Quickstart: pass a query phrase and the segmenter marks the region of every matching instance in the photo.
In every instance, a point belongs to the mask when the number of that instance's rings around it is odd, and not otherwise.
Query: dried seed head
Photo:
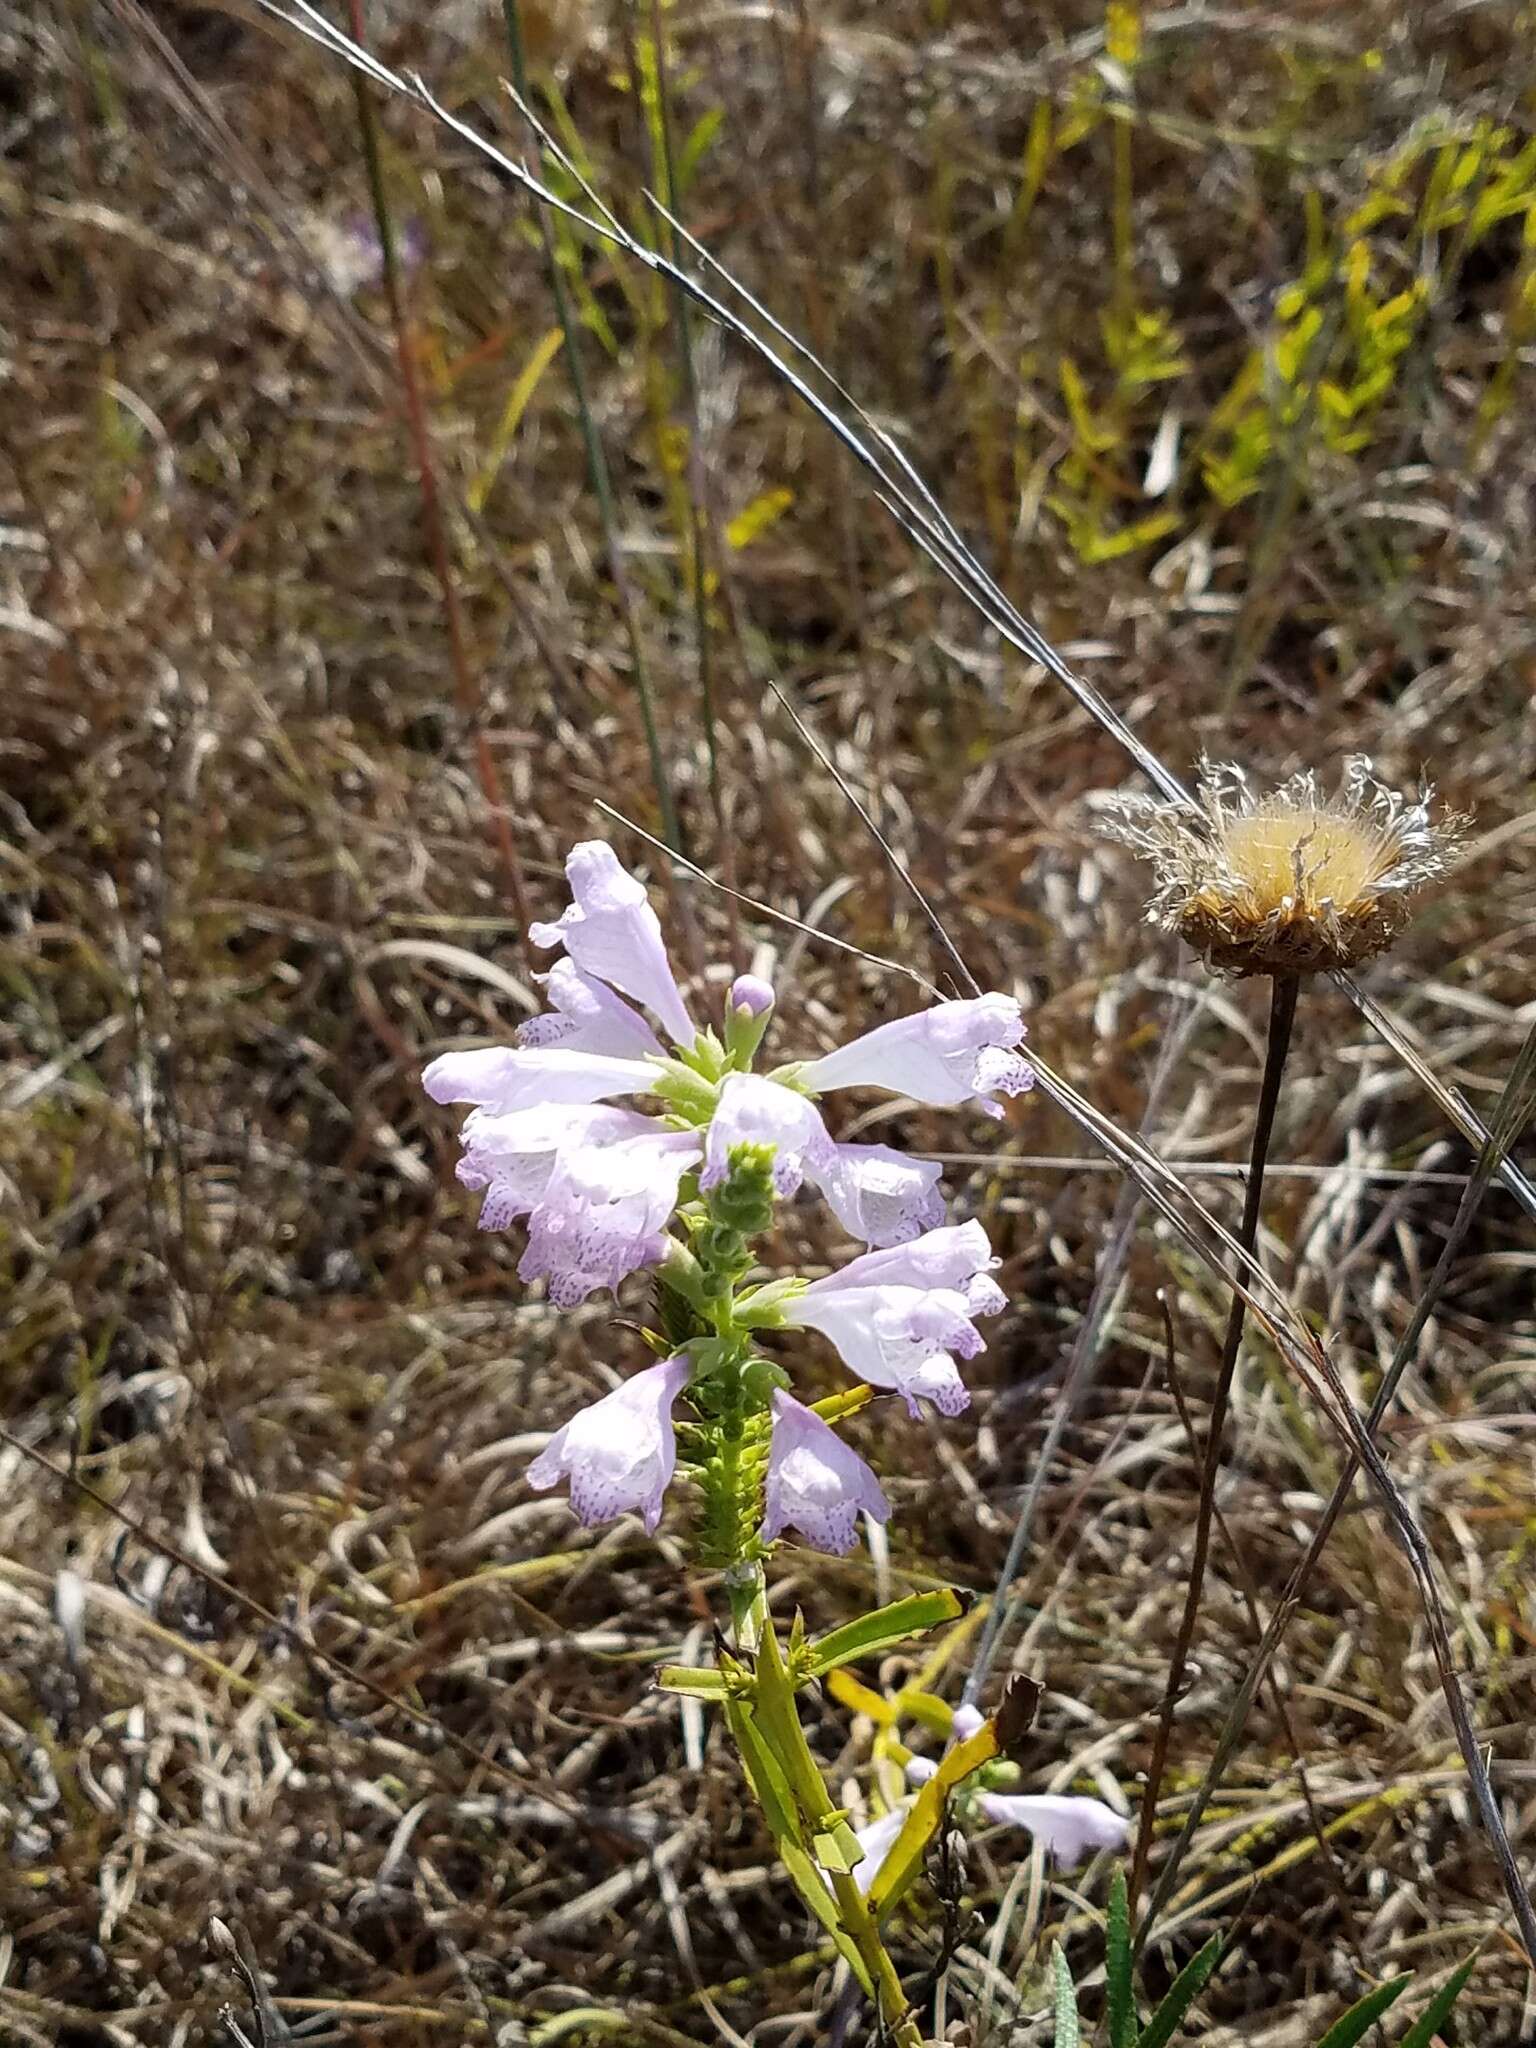
[[[1146,911],[1150,922],[1178,933],[1214,966],[1233,975],[1302,974],[1355,966],[1387,948],[1408,919],[1417,893],[1450,868],[1463,821],[1450,816],[1431,822],[1428,785],[1411,801],[1377,781],[1365,756],[1348,757],[1339,794],[1324,798],[1311,771],[1295,775],[1270,793],[1257,795],[1236,765],[1202,763],[1195,801],[1173,802],[1131,797],[1118,799],[1107,830],[1153,864],[1157,886]]]

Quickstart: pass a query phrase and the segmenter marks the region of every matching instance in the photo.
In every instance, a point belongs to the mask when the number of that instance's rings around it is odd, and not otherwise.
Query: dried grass
[[[514,1245],[477,1236],[416,1074],[423,1057],[532,1004],[424,547],[385,316],[376,294],[329,296],[295,251],[333,249],[366,202],[348,81],[267,23],[167,6],[156,18],[251,160],[237,184],[180,118],[161,69],[103,16],[60,6],[0,28],[0,1305],[3,1421],[132,1517],[148,1536],[0,1449],[1,2039],[84,2044],[210,2041],[257,2025],[215,1915],[248,1941],[277,2013],[379,2043],[718,2038],[695,1986],[756,2043],[821,2039],[831,1976],[774,1873],[717,1738],[650,1690],[656,1659],[707,1630],[707,1590],[632,1526],[577,1533],[558,1502],[531,1498],[520,1471],[541,1435],[632,1358],[603,1310],[556,1318],[513,1284]],[[1371,449],[1288,505],[1284,491],[1090,568],[1040,507],[1068,433],[1053,367],[1062,347],[1088,352],[1114,238],[1102,128],[1055,166],[1020,234],[1006,217],[1036,95],[1062,112],[1093,73],[1097,13],[845,5],[795,17],[732,8],[673,23],[678,109],[725,111],[687,217],[721,256],[827,353],[984,538],[1009,588],[1180,766],[1202,748],[1277,772],[1363,750],[1402,784],[1424,767],[1479,832],[1457,885],[1371,974],[1370,987],[1485,1111],[1533,1019],[1529,367],[1506,317],[1519,239],[1496,237],[1448,278]],[[1139,918],[1140,877],[1094,831],[1093,798],[1125,779],[1111,742],[972,620],[754,364],[708,345],[698,358],[713,489],[725,518],[794,499],[732,552],[714,620],[724,794],[740,887],[942,982],[944,954],[760,684],[770,672],[995,984],[1020,988],[1040,1050],[1134,1130],[1172,989],[1205,1001],[1155,1131],[1230,1222],[1261,1053],[1253,991],[1210,988]],[[1527,2038],[1526,1982],[1471,1813],[1412,1584],[1377,1510],[1345,1516],[1276,1668],[1303,1758],[1263,1698],[1148,1963],[1154,1978],[1241,1914],[1242,1945],[1203,2004],[1205,2039],[1307,2045],[1346,1995],[1398,1968],[1442,1975],[1477,1940],[1467,2038]],[[1507,114],[1529,54],[1500,9],[1150,17],[1137,129],[1137,280],[1179,322],[1195,367],[1180,402],[1210,410],[1301,253],[1303,192],[1343,209],[1382,154],[1436,107]],[[1198,1476],[1162,1361],[1156,1289],[1169,1290],[1182,1383],[1204,1420],[1224,1290],[1159,1224],[1134,1240],[1093,1387],[1065,1435],[1037,1515],[1023,1638],[1003,1647],[1046,1682],[1032,1780],[1067,1763],[1114,1780],[1135,1803],[1177,1621]],[[534,392],[455,563],[483,728],[536,908],[555,907],[564,846],[593,827],[596,797],[657,827],[625,623],[599,567],[602,548],[558,359]],[[1527,1867],[1536,1862],[1535,1254],[1514,1203],[1488,1197],[1385,1437],[1394,1470],[1435,1544],[1495,1781]],[[1038,1100],[1015,1110],[999,1152],[949,1119],[918,1119],[912,1141],[958,1154],[948,1181],[1006,1255],[1014,1305],[979,1374],[975,1416],[929,1435],[881,1403],[862,1444],[891,1476],[894,1580],[989,1589],[1092,1288],[1117,1185]],[[1273,1270],[1368,1397],[1454,1213],[1470,1152],[1336,991],[1304,999],[1264,1231]],[[437,449],[451,496],[485,469],[511,385],[553,321],[527,216],[480,166],[399,107],[385,110],[385,166],[429,253],[412,282]],[[584,270],[618,347],[586,341],[662,742],[693,850],[721,868],[700,719],[667,305],[618,261]],[[1159,1831],[1167,1832],[1207,1758],[1254,1639],[1320,1514],[1342,1452],[1262,1341],[1238,1377],[1219,1538]],[[608,191],[638,189],[646,160],[619,39],[600,10],[551,7],[530,19]],[[743,916],[743,947],[772,949],[786,1048],[895,1012],[911,991],[848,955]],[[984,1952],[1010,1976],[1093,1911],[1034,1868],[961,1952],[949,2017],[972,2010]],[[499,46],[404,12],[379,28],[396,60],[500,121]],[[873,1567],[791,1555],[778,1594],[841,1619],[872,1590]],[[732,932],[724,900],[670,885],[710,960]],[[973,1851],[970,1878],[994,1902],[1016,1874],[1016,1838]],[[851,1782],[866,1750],[840,1708],[819,1724],[822,1753]],[[814,1208],[783,1221],[783,1252],[808,1263],[833,1252]],[[942,1931],[921,1905],[900,1938],[913,1983]],[[1485,430],[1475,400],[1510,362],[1509,406]]]

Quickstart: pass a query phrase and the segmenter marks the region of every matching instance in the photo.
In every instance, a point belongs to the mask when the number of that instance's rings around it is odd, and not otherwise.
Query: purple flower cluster
[[[534,944],[565,949],[543,980],[551,1007],[519,1030],[516,1045],[444,1053],[426,1068],[422,1082],[434,1102],[468,1104],[458,1178],[483,1196],[481,1227],[499,1230],[526,1218],[520,1277],[546,1280],[551,1301],[566,1308],[682,1251],[669,1228],[680,1202],[722,1187],[739,1147],[768,1148],[774,1192],[787,1198],[809,1180],[868,1253],[784,1300],[778,1321],[821,1331],[860,1378],[900,1393],[914,1415],[924,1399],[951,1415],[969,1403],[957,1364],[983,1348],[973,1319],[1003,1307],[987,1236],[977,1222],[944,1229],[938,1165],[883,1145],[836,1143],[816,1101],[828,1089],[871,1086],[939,1106],[969,1102],[1000,1117],[996,1096],[1022,1093],[1034,1077],[1017,1049],[1025,1033],[1018,1002],[1000,993],[949,1003],[883,1025],[825,1056],[762,1076],[748,1069],[773,1004],[773,988],[755,976],[740,976],[727,997],[725,1039],[698,1030],[685,1003],[647,893],[603,841],[575,846],[566,863],[573,901],[558,920],[529,927]],[[691,1370],[684,1351],[600,1400],[564,1427],[529,1471],[536,1487],[569,1479],[573,1509],[589,1523],[632,1508],[654,1527],[677,1454],[670,1411]],[[858,1511],[884,1518],[885,1498],[863,1462],[814,1414],[782,1393],[774,1397],[764,1537],[791,1525],[826,1548],[849,1548]],[[625,1097],[650,1097],[656,1114],[615,1104]]]

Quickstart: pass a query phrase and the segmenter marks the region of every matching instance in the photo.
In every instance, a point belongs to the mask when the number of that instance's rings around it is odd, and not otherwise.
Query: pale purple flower
[[[970,1403],[954,1359],[974,1357],[984,1346],[972,1317],[997,1311],[1005,1300],[986,1270],[995,1264],[982,1226],[974,1222],[924,1234],[908,1244],[871,1251],[811,1285],[781,1311],[787,1325],[816,1328],[832,1341],[851,1370],[868,1382],[900,1391],[914,1416],[922,1399],[930,1399],[943,1414],[956,1415]]]
[[[807,1291],[812,1296],[879,1284],[959,1291],[965,1298],[970,1316],[998,1313],[1006,1306],[1006,1297],[989,1275],[1000,1266],[981,1223],[973,1219],[963,1224],[931,1229],[915,1239],[866,1252],[838,1271],[811,1284]]]
[[[702,1158],[697,1135],[654,1128],[649,1134],[562,1151],[529,1220],[528,1241],[517,1271],[522,1279],[547,1278],[550,1300],[560,1308],[573,1308],[598,1288],[615,1288],[629,1274],[660,1261],[668,1248],[667,1226],[676,1207],[681,1176]]]
[[[763,1539],[771,1541],[792,1525],[814,1546],[842,1555],[854,1546],[857,1515],[862,1512],[883,1523],[889,1518],[890,1506],[871,1468],[825,1421],[781,1390],[772,1394],[772,1436],[766,1477]]]
[[[571,1507],[583,1524],[590,1527],[630,1510],[640,1515],[648,1532],[654,1532],[660,1517],[664,1494],[676,1466],[676,1441],[670,1410],[691,1374],[689,1358],[681,1352],[645,1370],[573,1417],[553,1437],[525,1474],[529,1484],[544,1491],[568,1477]]]
[[[911,1809],[911,1800],[902,1802],[853,1832],[865,1854],[852,1874],[860,1894],[867,1895],[886,1858],[899,1835]]]
[[[912,1157],[885,1145],[838,1144],[828,1167],[813,1171],[813,1178],[846,1231],[873,1246],[894,1246],[910,1241],[942,1221],[945,1203],[937,1188],[942,1168],[935,1162]]]
[[[848,1086],[875,1086],[933,1105],[959,1104],[973,1097],[989,1115],[1002,1116],[1001,1107],[990,1099],[994,1092],[1014,1096],[1033,1086],[1033,1071],[1015,1050],[1026,1033],[1019,1002],[998,992],[971,999],[941,1003],[928,1010],[884,1024],[798,1070],[797,1078],[816,1093]]]
[[[448,1052],[433,1060],[422,1073],[422,1085],[433,1101],[442,1104],[470,1102],[497,1114],[557,1104],[588,1104],[619,1095],[649,1091],[655,1087],[658,1072],[652,1061],[571,1050],[561,1046],[521,1048],[499,1047]]]
[[[541,976],[552,1009],[522,1024],[515,1036],[522,1047],[561,1046],[569,1050],[632,1058],[663,1054],[663,1046],[643,1017],[603,982],[584,973],[568,956],[557,961],[547,975]]]
[[[793,1090],[761,1076],[738,1073],[725,1077],[707,1135],[701,1190],[708,1192],[726,1177],[731,1149],[742,1142],[775,1146],[772,1180],[776,1192],[783,1197],[795,1193],[807,1171],[817,1173],[832,1157],[833,1147],[813,1101]]]
[[[1121,1849],[1129,1835],[1129,1822],[1104,1802],[1091,1797],[1068,1795],[1013,1795],[982,1792],[977,1795],[977,1807],[989,1819],[1000,1824],[1022,1826],[1058,1861],[1067,1865],[1075,1864],[1092,1851]]]
[[[460,1136],[465,1150],[455,1172],[466,1188],[487,1190],[479,1220],[481,1229],[504,1230],[515,1217],[530,1212],[543,1200],[561,1153],[661,1133],[665,1126],[632,1110],[601,1105],[548,1105],[499,1115],[472,1109]]]
[[[565,865],[574,900],[557,922],[530,924],[529,935],[535,945],[547,948],[562,943],[576,966],[645,1005],[656,1015],[674,1042],[691,1048],[697,1036],[669,962],[658,919],[642,884],[625,870],[606,841],[584,841],[571,849]]]
[[[921,1400],[931,1400],[943,1415],[957,1415],[969,1405],[970,1396],[960,1378],[953,1353],[971,1357],[982,1348],[982,1340],[969,1321],[965,1297],[957,1291],[874,1285],[816,1296],[809,1292],[785,1304],[782,1312],[786,1325],[816,1328],[832,1342],[851,1371],[866,1382],[900,1392],[912,1416],[919,1416]]]
[[[744,974],[735,978],[728,995],[728,1008],[733,1011],[739,1011],[754,1019],[765,1015],[774,1005],[775,993],[770,983],[756,975]]]
[[[1089,1851],[1121,1848],[1129,1835],[1129,1822],[1100,1799],[1074,1795],[1017,1795],[978,1790],[974,1795],[977,1810],[994,1823],[1025,1827],[1059,1863],[1076,1864]],[[955,1742],[966,1740],[982,1726],[984,1718],[974,1707],[962,1706],[953,1713],[952,1735]],[[933,1777],[938,1767],[931,1759],[909,1758],[905,1769],[908,1781],[919,1786]]]

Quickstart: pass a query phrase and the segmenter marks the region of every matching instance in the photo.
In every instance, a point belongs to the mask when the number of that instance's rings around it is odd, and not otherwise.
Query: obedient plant
[[[883,1145],[838,1143],[825,1122],[821,1099],[839,1088],[879,1088],[929,1105],[971,1105],[992,1116],[1032,1084],[1019,1003],[1002,993],[945,1003],[882,1025],[817,1058],[758,1069],[775,1002],[771,985],[750,974],[731,983],[718,1026],[697,1024],[679,985],[647,893],[604,842],[575,846],[566,863],[573,900],[559,920],[529,927],[535,945],[565,949],[543,979],[550,1006],[506,1046],[445,1053],[426,1068],[423,1085],[437,1103],[468,1104],[458,1178],[481,1195],[482,1228],[527,1228],[518,1271],[566,1309],[645,1270],[654,1275],[653,1364],[565,1422],[526,1473],[535,1488],[567,1484],[572,1511],[589,1526],[629,1511],[654,1531],[675,1481],[684,1478],[693,1556],[722,1575],[732,1630],[716,1668],[663,1671],[661,1683],[721,1708],[788,1871],[898,2042],[920,2040],[881,1938],[878,1921],[913,1876],[948,1795],[988,1768],[955,1810],[1020,1821],[1059,1852],[1121,1840],[1124,1824],[1097,1800],[1013,1800],[996,1791],[997,1728],[973,1717],[941,1763],[910,1765],[919,1792],[866,1849],[830,1796],[800,1728],[795,1692],[854,1657],[885,1649],[962,1611],[954,1593],[919,1594],[812,1642],[797,1621],[782,1644],[768,1620],[763,1564],[786,1535],[841,1553],[854,1545],[860,1517],[884,1523],[891,1510],[875,1473],[833,1426],[882,1390],[953,1416],[970,1403],[960,1367],[983,1347],[976,1320],[1004,1308],[991,1247],[979,1221],[945,1224],[938,1166]],[[815,1280],[763,1271],[758,1252],[776,1208],[809,1183],[864,1251]],[[808,1330],[827,1340],[860,1385],[821,1403],[798,1400],[784,1359],[760,1350],[761,1333]]]

